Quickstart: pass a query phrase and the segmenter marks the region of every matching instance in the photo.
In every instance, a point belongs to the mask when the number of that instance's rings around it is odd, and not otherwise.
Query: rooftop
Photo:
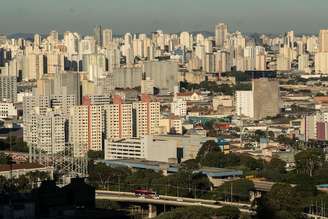
[[[13,164],[12,166],[12,170],[27,169],[34,169],[39,168],[43,168],[45,167],[41,165],[36,163],[22,163],[20,164]],[[7,164],[3,164],[1,165],[0,166],[0,172],[9,171],[11,170],[11,166]]]

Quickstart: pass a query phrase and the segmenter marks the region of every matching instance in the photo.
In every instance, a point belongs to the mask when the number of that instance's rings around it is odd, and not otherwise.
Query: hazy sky
[[[213,30],[215,23],[220,22],[227,22],[232,30],[239,30],[243,32],[268,32],[272,33],[283,32],[292,29],[299,33],[304,33],[308,32],[317,33],[320,28],[328,28],[328,0],[0,0],[0,33],[6,33],[23,32],[27,33],[36,32],[44,33],[54,29],[61,32],[68,30],[84,33],[91,33],[95,25],[100,24],[106,27],[111,27],[115,33],[130,32],[150,32],[161,28],[166,32]]]

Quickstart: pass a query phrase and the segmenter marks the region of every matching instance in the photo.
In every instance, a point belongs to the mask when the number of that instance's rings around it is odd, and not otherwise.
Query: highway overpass
[[[179,206],[183,207],[194,206],[200,206],[204,207],[217,209],[226,206],[234,206],[239,208],[241,212],[250,214],[254,214],[255,212],[251,210],[251,205],[231,202],[224,202],[212,200],[198,199],[180,197],[168,196],[164,196],[160,195],[158,198],[154,198],[136,197],[134,193],[126,192],[108,191],[100,190],[96,190],[96,200],[105,200],[130,203],[138,204],[136,203],[144,204],[148,204],[149,208],[149,218],[154,218],[157,214],[155,205]]]

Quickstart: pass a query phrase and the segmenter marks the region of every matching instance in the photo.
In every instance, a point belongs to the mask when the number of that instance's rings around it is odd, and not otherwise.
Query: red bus
[[[159,197],[159,195],[157,193],[150,190],[140,189],[134,191],[136,197],[147,198],[153,198],[158,199]]]

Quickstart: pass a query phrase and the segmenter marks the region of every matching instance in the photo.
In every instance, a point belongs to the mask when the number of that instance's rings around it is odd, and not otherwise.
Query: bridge
[[[273,182],[258,180],[252,180],[254,184],[255,190],[258,191],[264,192],[268,192],[270,191],[272,187],[275,183]]]
[[[161,195],[157,198],[136,197],[134,193],[126,192],[108,191],[100,190],[96,190],[96,200],[108,200],[112,201],[133,203],[148,204],[149,209],[148,210],[149,213],[148,216],[150,218],[156,217],[157,213],[156,205],[179,206],[183,207],[192,206],[199,206],[216,209],[220,208],[224,206],[233,206],[238,208],[241,212],[249,214],[255,214],[255,212],[251,210],[251,204],[246,204],[231,202],[225,202],[212,200],[200,199],[186,198],[182,197],[168,196]]]

